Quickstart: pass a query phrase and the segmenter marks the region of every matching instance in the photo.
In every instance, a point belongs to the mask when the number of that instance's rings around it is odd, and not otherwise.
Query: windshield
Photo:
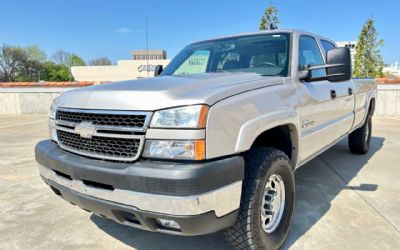
[[[289,34],[285,33],[277,33],[273,34],[253,35],[201,42],[190,45],[181,51],[169,64],[161,75],[185,75],[207,73],[230,72],[252,72],[266,76],[287,76],[288,72],[289,46]]]

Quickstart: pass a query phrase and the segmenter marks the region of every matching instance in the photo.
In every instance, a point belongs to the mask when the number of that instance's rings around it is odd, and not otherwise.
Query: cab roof
[[[307,35],[315,37],[320,39],[329,41],[335,44],[335,42],[328,38],[320,36],[316,34],[308,32],[303,30],[297,29],[277,29],[273,30],[265,30],[252,32],[248,32],[235,34],[226,35],[214,38],[202,40],[194,43],[192,44],[196,44],[198,43],[211,41],[225,39],[230,38],[234,38],[244,36],[248,36],[266,34],[285,33],[289,33],[294,34],[299,36],[302,35]]]

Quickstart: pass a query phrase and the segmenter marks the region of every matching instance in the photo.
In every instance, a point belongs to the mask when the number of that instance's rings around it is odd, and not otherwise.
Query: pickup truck
[[[351,58],[348,48],[338,48],[332,40],[300,30],[273,30],[228,36],[194,43],[183,49],[164,70],[160,65],[155,68],[155,77],[92,86],[67,92],[55,99],[50,107],[49,122],[50,138],[36,144],[35,154],[41,176],[54,192],[67,201],[97,215],[140,229],[179,235],[201,235],[223,230],[228,241],[234,249],[277,249],[285,242],[291,223],[295,204],[295,170],[347,136],[350,151],[356,154],[365,154],[369,149],[371,134],[371,118],[375,110],[376,85],[373,79],[351,79]]]

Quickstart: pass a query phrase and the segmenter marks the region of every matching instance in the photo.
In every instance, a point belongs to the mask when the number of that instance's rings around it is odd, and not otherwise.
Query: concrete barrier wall
[[[0,88],[0,115],[4,115],[33,114],[45,114],[49,112],[50,105],[54,98],[66,91],[71,90],[71,88]]]
[[[50,105],[53,99],[64,92],[73,89],[71,88],[0,88],[0,115],[9,114],[43,114],[48,113]],[[383,84],[378,86],[378,95],[376,105],[376,111],[375,115],[380,116],[395,116],[400,117],[400,84],[396,85]]]
[[[376,105],[375,115],[380,116],[385,116],[400,117],[400,84],[380,84],[379,86],[378,84],[378,89]]]

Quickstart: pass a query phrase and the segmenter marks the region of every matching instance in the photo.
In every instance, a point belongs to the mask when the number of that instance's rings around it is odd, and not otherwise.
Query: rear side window
[[[324,40],[321,40],[321,43],[325,51],[326,52],[330,50],[335,48],[336,46],[332,43],[328,41]]]
[[[309,36],[301,36],[299,40],[299,67],[301,71],[305,65],[320,65],[324,64],[324,61],[319,48],[316,41],[313,37]],[[313,70],[312,72],[312,76],[315,77],[321,77],[326,75],[326,73],[324,69],[320,69],[318,70]]]

